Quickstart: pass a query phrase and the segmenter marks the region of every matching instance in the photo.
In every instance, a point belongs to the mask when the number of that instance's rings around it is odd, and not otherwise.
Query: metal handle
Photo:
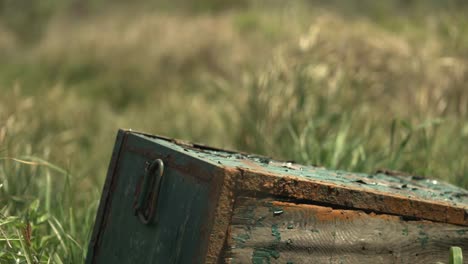
[[[154,217],[155,210],[161,186],[162,178],[164,170],[164,162],[160,159],[155,159],[149,166],[146,170],[145,174],[135,201],[135,215],[137,215],[141,222],[146,225],[150,223]]]

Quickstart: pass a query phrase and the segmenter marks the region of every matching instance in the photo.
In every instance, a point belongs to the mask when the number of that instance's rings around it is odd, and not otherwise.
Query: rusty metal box
[[[88,251],[87,263],[383,263],[448,263],[450,246],[468,249],[468,191],[442,182],[418,176],[404,175],[383,171],[370,175],[328,170],[320,167],[304,166],[289,162],[278,162],[265,157],[233,152],[130,131],[121,130],[118,134]]]

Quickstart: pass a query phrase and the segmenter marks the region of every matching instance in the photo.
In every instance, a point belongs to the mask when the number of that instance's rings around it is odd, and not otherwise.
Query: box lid
[[[194,144],[158,136],[154,136],[134,132],[139,136],[176,150],[200,160],[222,168],[226,170],[237,171],[240,175],[237,181],[236,189],[243,192],[259,192],[308,201],[384,213],[448,223],[464,225],[468,225],[468,191],[442,181],[421,176],[385,170],[380,170],[372,174],[354,173],[338,170],[332,170],[322,167],[301,165],[293,162],[277,161],[267,157],[219,149],[198,144]]]

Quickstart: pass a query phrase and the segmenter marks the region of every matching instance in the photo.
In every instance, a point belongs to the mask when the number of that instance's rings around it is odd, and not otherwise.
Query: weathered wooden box
[[[260,156],[236,153],[145,134],[121,130],[118,134],[88,252],[87,263],[383,263],[448,263],[449,247],[456,246],[468,250],[468,192],[451,185],[417,176],[394,175],[383,172],[372,175],[358,174],[271,160]]]

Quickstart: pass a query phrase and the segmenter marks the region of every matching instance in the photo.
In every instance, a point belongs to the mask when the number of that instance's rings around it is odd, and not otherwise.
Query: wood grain
[[[223,257],[226,263],[422,263],[448,263],[450,246],[458,246],[464,249],[468,249],[468,227],[425,221],[405,221],[397,216],[369,213],[353,210],[334,209],[329,207],[277,201],[268,198],[260,199],[245,197],[239,197],[236,203],[227,244],[228,245]]]

